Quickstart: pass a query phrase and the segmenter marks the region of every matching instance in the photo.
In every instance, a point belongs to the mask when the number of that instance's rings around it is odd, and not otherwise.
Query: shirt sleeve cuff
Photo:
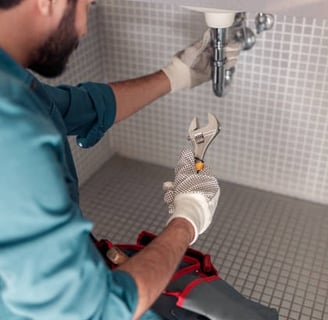
[[[87,133],[86,135],[77,137],[77,143],[79,147],[83,148],[87,148],[91,147],[97,143],[101,139],[105,133],[114,123],[116,115],[116,103],[115,96],[111,88],[107,84],[90,82],[86,82],[77,86],[87,91],[95,109],[97,114],[97,120]]]

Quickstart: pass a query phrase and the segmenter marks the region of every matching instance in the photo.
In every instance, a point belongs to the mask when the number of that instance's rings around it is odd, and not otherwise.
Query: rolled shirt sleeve
[[[116,115],[116,103],[114,94],[110,86],[106,84],[91,82],[86,82],[75,86],[63,85],[56,87],[49,86],[45,84],[42,85],[46,95],[51,99],[51,103],[59,110],[63,118],[68,135],[77,135],[77,143],[80,147],[85,148],[91,147],[99,141],[107,130],[113,125]]]

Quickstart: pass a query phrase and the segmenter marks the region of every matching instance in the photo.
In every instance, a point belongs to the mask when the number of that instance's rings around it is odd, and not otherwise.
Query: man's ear
[[[49,16],[51,13],[53,9],[53,6],[56,1],[57,0],[37,0],[37,4],[39,11],[42,16]]]

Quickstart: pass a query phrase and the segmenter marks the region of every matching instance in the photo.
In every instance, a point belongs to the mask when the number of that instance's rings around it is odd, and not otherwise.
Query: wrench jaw
[[[221,128],[220,122],[218,120],[212,113],[208,113],[208,123],[207,125],[203,130],[211,132],[213,130],[215,130],[216,133],[212,139],[212,141],[219,132],[220,132]]]
[[[195,162],[204,162],[205,153],[208,147],[220,131],[220,124],[216,117],[212,114],[208,112],[208,124],[202,128],[199,128],[199,122],[197,116],[192,120],[189,129],[189,134],[188,139],[191,140],[194,150]]]
[[[218,120],[212,113],[208,113],[208,123],[205,127],[201,128],[200,129],[199,122],[199,121],[197,117],[194,117],[190,124],[188,132],[190,137],[197,131],[201,131],[205,133],[210,132],[211,132],[214,130],[219,130],[220,132],[220,124]]]
[[[190,124],[188,132],[189,133],[189,137],[191,140],[192,133],[198,129],[199,129],[199,121],[197,117],[194,117]]]

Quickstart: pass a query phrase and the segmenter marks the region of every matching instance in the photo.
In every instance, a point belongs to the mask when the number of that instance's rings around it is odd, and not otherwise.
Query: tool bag
[[[151,308],[153,310],[163,318],[169,320],[278,320],[278,314],[276,310],[252,301],[243,296],[225,281],[220,278],[216,268],[212,264],[210,256],[194,249],[188,248],[179,266],[171,279],[169,284],[165,290]],[[114,270],[116,266],[108,257],[108,252],[113,248],[123,251],[125,255],[131,256],[141,250],[157,236],[147,231],[144,231],[139,234],[136,244],[113,244],[107,240],[96,241],[96,245],[110,268]]]

